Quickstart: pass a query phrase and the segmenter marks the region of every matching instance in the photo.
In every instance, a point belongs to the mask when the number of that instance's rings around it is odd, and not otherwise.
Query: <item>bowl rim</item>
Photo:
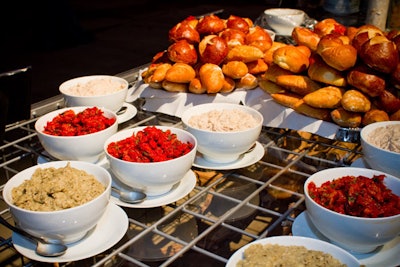
[[[144,126],[140,126],[119,131],[111,136],[104,142],[103,149],[107,157],[111,158],[111,159],[121,163],[127,163],[130,165],[135,165],[139,166],[143,165],[147,165],[151,166],[152,165],[169,164],[173,164],[173,161],[179,160],[188,155],[192,153],[196,153],[197,151],[198,142],[195,136],[186,130],[171,126],[149,125]],[[131,135],[136,132],[140,131],[147,127],[151,127],[154,126],[159,129],[163,130],[172,129],[183,133],[187,135],[192,138],[194,142],[192,150],[187,153],[176,158],[164,161],[156,162],[132,162],[120,159],[115,157],[108,153],[107,149],[108,145],[112,142],[117,142],[126,139]],[[121,136],[127,135],[127,137],[124,137],[115,141],[110,141],[118,135],[123,135]]]
[[[304,16],[305,14],[306,13],[302,10],[293,8],[269,8],[264,10],[264,14],[270,16],[283,16],[281,15],[290,16]]]
[[[63,94],[64,96],[73,98],[92,99],[107,96],[107,97],[119,94],[128,90],[129,86],[129,84],[127,80],[123,78],[117,76],[109,75],[88,75],[86,76],[82,76],[70,79],[65,81],[59,85],[59,92]],[[103,94],[87,96],[81,96],[68,93],[68,89],[73,85],[78,84],[80,80],[86,80],[85,82],[91,81],[93,80],[100,79],[102,78],[108,78],[119,81],[120,83],[125,85],[123,89],[114,92]]]
[[[360,135],[361,141],[367,145],[368,145],[382,152],[391,154],[395,156],[400,156],[400,152],[391,151],[377,146],[368,141],[367,135],[374,130],[387,125],[400,125],[400,121],[380,121],[382,122],[377,122],[369,124],[361,128]]]
[[[101,134],[105,131],[110,129],[116,125],[118,126],[118,118],[115,112],[106,108],[102,107],[92,106],[77,106],[73,107],[67,107],[60,109],[44,114],[36,120],[34,127],[37,133],[44,136],[56,139],[65,139],[72,140],[84,137],[93,137],[97,135]],[[51,135],[43,132],[43,129],[39,129],[39,124],[42,124],[44,126],[50,121],[60,114],[68,110],[72,110],[75,112],[80,112],[88,108],[96,107],[104,112],[102,114],[108,118],[115,118],[114,123],[108,127],[102,130],[96,132],[83,135],[73,136],[61,136]]]
[[[395,215],[391,216],[374,218],[364,217],[360,217],[344,214],[339,213],[331,210],[323,206],[318,203],[309,195],[308,190],[308,184],[314,180],[312,178],[318,175],[324,174],[328,172],[333,172],[339,168],[342,170],[360,171],[361,170],[364,172],[374,172],[374,174],[382,174],[386,176],[385,178],[388,178],[394,181],[398,181],[400,184],[400,180],[392,175],[376,170],[366,168],[356,167],[337,167],[335,168],[331,168],[322,170],[315,173],[308,177],[304,183],[303,189],[305,198],[310,200],[314,204],[323,210],[331,214],[337,215],[342,218],[351,219],[358,221],[368,221],[372,222],[377,221],[390,220],[396,218],[400,218],[400,214]],[[342,177],[346,175],[338,175],[337,178],[328,179],[331,181]],[[361,175],[365,176],[362,173]],[[367,177],[370,178],[372,177]]]
[[[262,114],[259,111],[248,106],[232,103],[206,103],[204,104],[196,105],[189,108],[183,111],[181,118],[182,123],[185,125],[184,127],[190,128],[203,133],[221,134],[226,135],[232,135],[245,133],[256,129],[263,126],[264,119]],[[233,109],[237,108],[246,112],[254,117],[254,114],[256,114],[259,120],[256,126],[250,128],[237,131],[225,131],[227,132],[219,131],[213,131],[209,130],[201,129],[194,127],[189,124],[189,120],[192,116],[197,115],[203,114],[215,110],[223,110],[225,106],[230,107],[229,109]],[[214,107],[201,112],[198,114],[188,115],[189,112],[196,109],[200,109],[202,107]]]
[[[74,212],[75,210],[84,209],[84,208],[105,195],[109,194],[111,189],[112,181],[112,177],[110,173],[104,168],[96,164],[88,162],[71,160],[62,160],[60,161],[54,161],[36,165],[32,166],[21,171],[16,174],[8,180],[3,189],[2,195],[4,200],[9,207],[16,210],[31,214],[40,214],[47,215],[63,213],[68,212]],[[80,205],[73,207],[65,209],[52,211],[34,211],[22,208],[15,205],[14,203],[10,202],[6,196],[7,193],[17,186],[19,186],[23,181],[19,184],[15,186],[11,187],[9,181],[14,180],[12,179],[18,175],[22,175],[33,170],[40,168],[47,168],[54,167],[55,164],[59,168],[65,165],[62,164],[68,164],[66,163],[76,164],[81,167],[73,167],[82,170],[82,165],[89,165],[100,171],[104,173],[107,180],[107,184],[103,186],[105,186],[105,190],[99,195],[93,199]],[[3,190],[8,188],[9,186],[9,190]],[[98,180],[96,176],[94,177]]]

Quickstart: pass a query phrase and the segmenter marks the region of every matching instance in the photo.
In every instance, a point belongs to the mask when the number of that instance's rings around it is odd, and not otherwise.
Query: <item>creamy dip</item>
[[[65,93],[76,96],[89,96],[104,95],[113,93],[124,89],[126,85],[118,81],[114,80],[110,78],[100,78],[98,79],[94,79],[83,83],[79,83],[66,89]]]
[[[195,128],[212,131],[219,132],[229,132],[240,131],[252,128],[258,125],[259,121],[255,119],[252,115],[246,112],[236,109],[226,109],[222,110],[212,110],[208,112],[199,115],[195,115],[190,118],[188,122],[189,125]]]
[[[370,133],[367,138],[370,143],[380,148],[394,152],[399,153],[400,153],[400,124],[395,124],[393,125],[388,125],[377,128]]]

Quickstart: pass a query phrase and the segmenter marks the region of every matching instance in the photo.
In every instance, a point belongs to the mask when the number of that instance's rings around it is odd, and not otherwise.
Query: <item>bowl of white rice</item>
[[[127,96],[129,84],[125,79],[119,77],[107,75],[93,75],[89,76],[84,76],[68,80],[64,82],[60,85],[59,90],[63,96],[67,107],[84,106],[94,106],[106,108],[116,112],[123,106]]]
[[[183,123],[184,129],[193,134],[196,138],[198,142],[198,151],[202,156],[206,160],[213,163],[226,163],[233,162],[239,158],[244,153],[250,149],[257,141],[262,129],[263,117],[261,113],[250,107],[238,104],[228,103],[211,103],[193,106],[184,111],[181,118]]]

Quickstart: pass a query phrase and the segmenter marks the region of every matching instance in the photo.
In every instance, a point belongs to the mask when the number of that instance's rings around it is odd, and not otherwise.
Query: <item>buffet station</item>
[[[300,10],[275,8],[266,10],[256,21],[234,14],[224,18],[215,13],[197,17],[189,16],[172,27],[168,34],[170,45],[149,59],[149,63],[113,76],[95,75],[75,78],[60,84],[60,95],[31,109],[31,119],[7,125],[1,147],[1,248],[11,262],[17,260],[21,266],[258,266],[296,266],[345,266],[400,266],[400,135],[400,30],[387,31],[371,24],[347,26],[332,18],[316,21]]]

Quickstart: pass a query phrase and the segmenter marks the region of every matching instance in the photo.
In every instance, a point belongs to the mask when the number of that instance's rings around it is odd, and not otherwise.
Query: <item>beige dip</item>
[[[84,171],[71,167],[69,163],[67,166],[59,168],[38,168],[29,180],[25,180],[21,185],[12,189],[12,196],[14,205],[24,209],[36,211],[52,211],[66,209],[81,205],[95,198],[105,191],[105,186],[97,180],[94,176],[89,174]]]
[[[239,261],[236,266],[239,267],[256,267],[260,266],[267,267],[305,267],[303,266],[312,267],[345,267],[346,265],[342,263],[331,255],[320,251],[310,250],[302,246],[286,246],[274,244],[254,244],[245,250],[244,255],[244,259]]]
[[[400,153],[400,124],[395,124],[393,125],[388,125],[377,128],[371,132],[370,133],[367,138],[370,143],[380,148],[394,152]]]
[[[121,90],[125,88],[125,84],[123,84],[110,78],[109,79],[105,78],[100,78],[98,79],[94,79],[84,83],[79,83],[65,90],[65,92],[71,95],[78,96],[92,96],[105,95],[113,93]]]
[[[230,132],[246,130],[255,127],[260,123],[252,115],[246,112],[239,110],[232,109],[234,110],[214,110],[198,115],[193,116],[188,120],[189,125],[195,128],[199,129],[212,131],[219,132]]]

